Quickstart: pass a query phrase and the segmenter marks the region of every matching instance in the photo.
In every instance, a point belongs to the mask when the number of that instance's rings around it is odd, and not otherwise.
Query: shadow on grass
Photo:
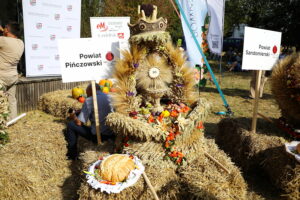
[[[236,88],[232,89],[230,88],[221,88],[221,89],[224,94],[225,95],[229,96],[233,96],[248,97],[249,95],[249,90],[240,89]],[[215,93],[219,93],[217,89],[218,88],[209,87],[205,87],[200,89],[200,93],[202,92],[206,92],[211,93],[211,92]],[[265,94],[267,93],[263,94],[263,98],[261,99],[273,99],[273,96],[270,94]]]

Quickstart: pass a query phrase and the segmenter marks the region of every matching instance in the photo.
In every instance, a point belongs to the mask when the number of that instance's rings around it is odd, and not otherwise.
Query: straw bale
[[[147,175],[151,182],[161,199],[177,199],[178,194],[180,189],[180,184],[179,186],[178,178],[175,173],[175,170],[171,168],[161,168],[159,165],[150,167],[146,165],[146,171]],[[151,199],[152,195],[146,183],[142,176],[135,185],[131,187],[127,188],[118,194],[111,194],[109,195],[93,189],[89,186],[84,178],[78,193],[80,195],[79,199],[112,199],[116,200],[121,199],[131,200],[139,199],[143,200],[144,199]],[[83,161],[84,170],[86,170],[88,166],[97,160],[98,157],[104,155],[101,151],[87,151],[80,155]]]
[[[197,152],[199,156],[198,159],[196,159],[185,168],[180,168],[180,174],[182,178],[186,183],[186,187],[189,192],[191,199],[195,199],[210,200],[212,199],[219,200],[217,199],[228,200],[240,199],[238,200],[246,199],[247,190],[247,186],[243,178],[239,169],[233,164],[228,156],[222,151],[216,145],[213,140],[209,139],[205,139],[206,151],[216,159],[226,168],[230,171],[230,175],[225,172],[217,165],[211,160],[205,156],[203,152]]]
[[[76,196],[76,188],[79,181],[72,175],[71,162],[66,160],[65,156],[67,151],[66,144],[63,134],[64,124],[52,116],[43,113],[39,111],[28,112],[26,117],[22,118],[18,123],[8,128],[10,139],[10,143],[6,144],[0,151],[0,199],[33,199],[37,200],[54,199],[74,199]]]
[[[271,83],[271,87],[272,93],[280,108],[283,116],[288,120],[288,122],[300,128],[300,102],[297,98],[299,99],[300,91],[300,53],[295,53],[279,61],[275,66],[272,71]],[[287,85],[291,82],[290,78],[294,78],[292,82],[297,85],[292,87]]]
[[[251,133],[245,129],[245,125],[234,119],[223,119],[219,124],[219,129],[216,138],[217,144],[221,146],[223,150],[229,154],[237,165],[242,167],[245,171],[252,170],[263,170],[273,184],[278,188],[283,190],[287,199],[295,200],[296,195],[299,200],[300,178],[300,173],[299,175],[300,166],[294,158],[287,155],[284,148],[284,143],[287,142],[283,137],[272,135],[263,134],[259,132],[257,133]]]
[[[82,105],[83,104],[72,98],[71,91],[72,90],[57,90],[59,91],[50,92],[42,95],[39,99],[38,105],[38,109],[43,111],[56,117],[64,118],[68,117],[68,111],[71,107],[75,110],[81,109]]]
[[[0,147],[8,141],[8,135],[6,131],[6,124],[8,120],[9,112],[9,105],[7,96],[5,94],[4,90],[4,86],[0,84]]]

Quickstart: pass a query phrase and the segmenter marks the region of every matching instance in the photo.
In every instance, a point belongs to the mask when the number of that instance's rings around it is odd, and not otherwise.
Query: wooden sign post
[[[258,107],[259,95],[260,91],[259,91],[261,83],[262,70],[258,70],[257,72],[256,70],[256,79],[255,96],[254,103],[253,116],[252,121],[251,132],[254,133],[256,132],[257,120]]]
[[[96,131],[98,145],[100,145],[102,143],[101,139],[100,126],[99,119],[98,108],[97,97],[96,84],[95,86],[96,82],[95,81],[91,81],[92,89],[93,100],[94,110],[95,121]]]

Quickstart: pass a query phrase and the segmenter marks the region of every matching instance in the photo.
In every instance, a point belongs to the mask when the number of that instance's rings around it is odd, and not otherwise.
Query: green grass
[[[251,75],[251,71],[247,72],[224,72],[221,77],[220,72],[216,72],[215,75],[218,81],[226,99],[231,109],[234,113],[234,118],[247,118],[249,121],[249,128],[251,125],[251,121],[253,114],[253,104],[254,100],[250,99],[245,99],[246,96],[249,96]],[[214,135],[217,130],[217,124],[224,116],[217,115],[214,113],[221,111],[226,111],[226,109],[216,87],[212,82],[208,81],[206,87],[200,89],[200,96],[207,99],[212,105],[211,107],[211,111],[206,122],[206,133],[209,135]],[[270,87],[270,81],[268,80],[265,86],[263,98],[259,100],[258,112],[272,119],[276,119],[280,117],[280,111],[277,104],[272,95]],[[214,71],[217,71],[216,67],[213,66]],[[260,125],[258,122],[258,127]]]

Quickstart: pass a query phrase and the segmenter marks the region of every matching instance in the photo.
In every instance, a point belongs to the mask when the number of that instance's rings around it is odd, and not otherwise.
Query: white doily
[[[296,151],[296,147],[300,142],[300,141],[293,141],[290,143],[285,143],[285,146],[286,152],[294,156],[297,161],[300,162],[300,154],[296,154],[295,151]]]
[[[88,170],[88,174],[86,175],[87,181],[92,188],[101,190],[101,192],[107,192],[108,194],[113,193],[119,193],[126,188],[131,186],[135,184],[138,180],[145,169],[140,160],[135,156],[134,155],[133,160],[134,162],[137,167],[137,168],[131,171],[126,181],[122,182],[118,182],[114,185],[104,184],[106,183],[101,183],[96,179],[94,175],[95,167],[100,165],[103,160],[99,160],[95,162],[90,166]],[[109,156],[107,156],[102,159],[104,159]]]

